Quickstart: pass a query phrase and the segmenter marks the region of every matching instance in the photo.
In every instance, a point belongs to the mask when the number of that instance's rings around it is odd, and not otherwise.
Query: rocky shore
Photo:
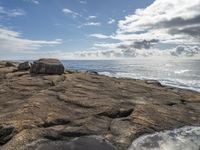
[[[46,60],[40,60],[31,65],[27,62],[21,65],[19,62],[0,61],[0,150],[41,150],[50,149],[88,150],[93,149],[98,150],[126,150],[131,145],[132,141],[145,134],[187,126],[200,126],[200,93],[192,91],[162,86],[158,81],[148,81],[128,79],[120,79],[99,75],[94,72],[82,72],[64,71],[64,67],[58,62],[53,60],[46,62]]]

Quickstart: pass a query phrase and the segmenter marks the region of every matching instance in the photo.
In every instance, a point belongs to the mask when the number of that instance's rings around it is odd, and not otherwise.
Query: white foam
[[[158,132],[154,134],[146,135],[142,136],[137,139],[133,141],[132,145],[130,146],[128,150],[199,150],[200,148],[200,127],[185,127],[177,129],[162,132]]]
[[[169,78],[169,77],[164,79],[160,78],[156,78],[152,76],[153,77],[149,76],[148,77],[140,75],[139,75],[132,73],[116,72],[117,73],[105,72],[99,72],[99,74],[104,75],[111,77],[122,78],[130,78],[134,79],[151,80],[156,80],[158,81],[163,85],[174,87],[180,88],[182,89],[186,89],[195,91],[200,92],[200,80],[186,80],[174,78]]]
[[[189,71],[190,70],[177,70],[173,72],[176,74],[182,74]]]

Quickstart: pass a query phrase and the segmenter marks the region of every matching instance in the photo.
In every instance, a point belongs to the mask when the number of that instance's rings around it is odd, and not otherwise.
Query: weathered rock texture
[[[30,73],[39,74],[56,74],[60,75],[64,73],[64,67],[63,65],[59,60],[55,59],[41,59],[36,61],[35,61],[31,67],[30,72]]]
[[[31,66],[31,65],[28,61],[26,62],[20,63],[18,66],[18,70],[29,70]]]
[[[120,150],[125,150],[131,143],[135,139],[141,135],[167,129],[172,129],[188,125],[200,126],[200,93],[162,86],[154,82],[148,82],[140,80],[119,79],[88,73],[71,72],[60,75],[35,75],[31,74],[27,71],[23,71],[17,72],[17,68],[12,66],[6,67],[6,62],[0,62],[0,149],[5,150],[31,150],[38,146],[55,141],[61,142],[64,141],[66,142],[78,137],[93,135],[98,135],[103,137],[109,141]]]

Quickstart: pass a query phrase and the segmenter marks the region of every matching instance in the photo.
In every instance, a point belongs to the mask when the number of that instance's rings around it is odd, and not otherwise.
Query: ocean
[[[157,59],[153,60],[153,59],[129,59],[125,60],[64,60],[61,62],[65,65],[65,69],[74,70],[80,70],[84,71],[86,70],[95,71],[103,75],[120,78],[146,79],[149,79],[158,80],[161,84],[170,86],[175,87],[192,90],[200,92],[200,59],[196,60],[188,59],[182,59],[178,60],[172,59],[174,60]]]

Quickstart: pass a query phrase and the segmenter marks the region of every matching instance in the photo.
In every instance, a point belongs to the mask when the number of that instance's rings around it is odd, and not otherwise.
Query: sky
[[[157,57],[190,58],[200,58],[200,0],[112,0],[0,0],[0,59],[37,59],[43,57],[52,57],[62,59],[109,59],[146,57]]]

